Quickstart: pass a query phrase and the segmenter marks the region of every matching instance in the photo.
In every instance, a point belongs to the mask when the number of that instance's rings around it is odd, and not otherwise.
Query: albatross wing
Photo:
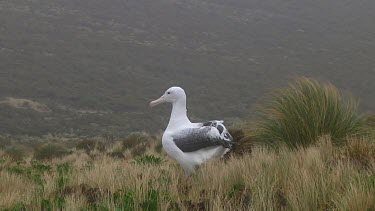
[[[202,123],[200,127],[196,128],[188,128],[184,129],[173,135],[173,141],[180,150],[184,152],[191,152],[199,150],[205,148],[217,146],[222,146],[222,147],[231,149],[233,142],[232,144],[233,139],[223,124],[222,125],[223,121],[216,121],[209,121],[211,122]]]

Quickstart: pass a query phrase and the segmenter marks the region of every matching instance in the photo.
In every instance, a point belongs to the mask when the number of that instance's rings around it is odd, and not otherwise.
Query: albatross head
[[[166,102],[172,103],[172,104],[180,100],[186,100],[186,96],[185,92],[182,88],[178,87],[171,87],[158,99],[151,102],[150,103],[150,107],[153,107],[159,104]]]

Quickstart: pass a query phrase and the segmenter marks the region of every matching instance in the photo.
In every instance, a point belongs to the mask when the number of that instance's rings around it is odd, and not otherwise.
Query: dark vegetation
[[[100,141],[87,140],[83,140],[77,144],[76,147],[77,150],[83,150],[87,153],[89,153],[95,150],[102,152],[105,150],[105,145],[104,143]]]
[[[49,160],[53,158],[60,158],[66,155],[71,154],[71,151],[67,150],[65,147],[60,144],[50,143],[43,145],[35,150],[35,159],[40,160]]]
[[[16,160],[20,160],[24,159],[27,155],[27,148],[25,146],[16,144],[18,145],[11,145],[7,146],[4,150],[4,152],[8,155],[13,159]]]
[[[141,156],[136,156],[134,159],[134,164],[145,165],[158,165],[163,163],[164,161],[164,159],[159,157],[156,157],[152,155],[145,155]]]
[[[340,0],[324,1],[293,0],[289,1],[275,0],[267,1],[245,0],[226,1],[221,0],[185,1],[149,1],[83,0],[78,2],[50,0],[22,1],[2,0],[0,4],[0,103],[1,134],[39,136],[51,133],[69,137],[73,136],[88,137],[110,134],[115,138],[124,137],[133,131],[159,132],[167,122],[169,111],[168,105],[151,111],[146,107],[149,101],[157,97],[169,86],[179,85],[185,88],[189,97],[189,115],[196,121],[221,118],[228,122],[248,114],[248,110],[265,93],[297,75],[313,76],[333,83],[346,92],[350,92],[361,99],[361,111],[374,111],[375,103],[373,95],[374,82],[375,27],[371,20],[375,20],[375,5],[372,0],[356,1],[344,1]],[[18,107],[5,102],[7,97],[30,100],[42,104],[42,110],[35,109],[28,100]]]
[[[135,156],[143,155],[149,145],[151,138],[149,135],[142,133],[132,133],[122,142],[123,150],[130,150],[132,155]]]

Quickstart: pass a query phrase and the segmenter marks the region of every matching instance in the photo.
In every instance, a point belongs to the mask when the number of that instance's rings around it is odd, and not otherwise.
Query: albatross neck
[[[172,104],[172,110],[170,119],[168,124],[167,129],[174,129],[179,127],[183,125],[189,124],[191,123],[187,116],[186,101],[186,99],[182,98]]]

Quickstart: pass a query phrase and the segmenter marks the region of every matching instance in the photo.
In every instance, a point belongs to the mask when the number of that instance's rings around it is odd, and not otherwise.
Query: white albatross
[[[164,102],[168,102],[172,104],[172,111],[168,125],[162,137],[162,144],[167,154],[179,163],[183,168],[187,176],[194,172],[195,168],[210,159],[216,157],[222,156],[231,149],[233,143],[233,139],[224,125],[222,121],[215,120],[204,123],[191,123],[187,116],[186,101],[186,95],[184,90],[179,87],[171,87],[158,99],[150,103],[150,108]]]

